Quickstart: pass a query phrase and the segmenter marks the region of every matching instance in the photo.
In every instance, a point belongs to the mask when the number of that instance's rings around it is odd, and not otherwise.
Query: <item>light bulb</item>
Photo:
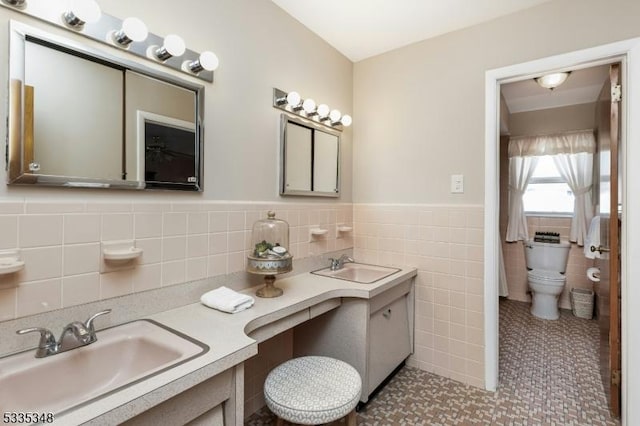
[[[67,11],[63,13],[63,18],[67,25],[74,28],[79,28],[83,27],[85,23],[95,23],[101,18],[101,9],[95,0],[71,0]]]
[[[316,107],[316,104],[314,100],[312,99],[306,99],[303,103],[302,107],[307,114],[310,114],[314,112]]]
[[[162,61],[165,61],[172,57],[178,57],[184,54],[186,47],[184,40],[179,36],[174,34],[170,34],[164,38],[164,42],[162,47],[156,50],[155,54],[157,58]]]
[[[341,119],[341,122],[343,126],[348,127],[352,124],[352,117],[348,115],[344,115]]]
[[[336,123],[340,121],[341,116],[341,112],[338,110],[333,110],[329,113],[329,117],[332,123]]]
[[[140,42],[145,40],[148,35],[148,30],[144,22],[137,18],[133,17],[124,19],[122,27],[119,31],[114,34],[114,39],[119,45],[126,46],[133,42]]]
[[[206,51],[201,53],[199,60],[200,63],[203,68],[208,71],[213,71],[217,69],[219,65],[219,60],[217,56],[212,51]]]
[[[190,71],[196,74],[204,70],[213,71],[218,68],[219,64],[219,60],[217,56],[212,51],[206,51],[201,53],[198,59],[194,61],[186,61],[183,66]]]
[[[328,105],[324,104],[320,104],[317,109],[317,112],[320,118],[322,118],[327,117],[330,111],[330,109]]]
[[[561,72],[549,74],[539,77],[535,79],[536,81],[541,87],[553,90],[555,88],[559,86],[565,82],[568,77],[570,73],[568,72]]]
[[[290,92],[288,93],[286,98],[287,104],[291,106],[291,107],[295,107],[299,105],[301,100],[299,93],[295,92]]]

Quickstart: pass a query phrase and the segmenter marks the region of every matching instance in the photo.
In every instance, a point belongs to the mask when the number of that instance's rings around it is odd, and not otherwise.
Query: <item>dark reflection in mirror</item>
[[[145,180],[148,185],[162,186],[164,182],[183,183],[195,182],[196,178],[194,174],[194,166],[196,159],[193,147],[194,130],[181,128],[150,122],[145,122]]]

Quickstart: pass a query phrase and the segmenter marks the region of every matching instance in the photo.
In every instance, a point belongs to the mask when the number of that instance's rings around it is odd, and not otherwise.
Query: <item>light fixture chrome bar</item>
[[[1,0],[0,6],[30,16],[107,45],[117,48],[127,47],[126,51],[136,56],[162,65],[179,72],[204,81],[214,82],[214,72],[205,69],[197,73],[192,71],[187,67],[183,67],[184,61],[192,62],[200,60],[200,53],[187,49],[180,57],[174,56],[161,63],[148,55],[148,48],[155,46],[156,50],[159,46],[163,46],[164,38],[149,32],[147,39],[141,42],[133,42],[125,46],[117,44],[112,36],[122,28],[123,20],[103,12],[96,23],[85,23],[83,27],[72,28],[64,16],[67,10],[57,9],[51,6],[51,0],[25,0]]]
[[[2,0],[2,3],[7,5],[13,8],[19,8],[26,7],[26,0]]]
[[[284,111],[295,116],[304,118],[314,123],[322,125],[335,130],[342,131],[343,127],[342,122],[331,123],[328,113],[326,117],[320,117],[317,111],[317,107],[314,111],[308,113],[304,110],[302,101],[294,107],[288,104],[287,99],[288,92],[283,91],[277,88],[273,88],[273,107]]]

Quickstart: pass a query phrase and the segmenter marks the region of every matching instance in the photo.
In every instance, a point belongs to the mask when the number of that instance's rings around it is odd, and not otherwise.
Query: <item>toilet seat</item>
[[[544,270],[534,270],[527,271],[527,275],[530,280],[534,280],[543,282],[556,283],[564,282],[566,280],[566,276],[560,273],[560,272]]]

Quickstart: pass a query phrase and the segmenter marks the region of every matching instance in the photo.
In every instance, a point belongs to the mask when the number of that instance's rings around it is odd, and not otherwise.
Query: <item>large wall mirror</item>
[[[203,87],[108,54],[12,21],[10,39],[8,170],[8,183],[57,186],[136,189],[151,188],[202,190],[203,111],[204,93]]]
[[[318,125],[308,120],[299,119],[282,113],[281,118],[281,163],[280,174],[281,178],[280,195],[297,195],[335,197],[339,197],[340,183],[339,175],[340,167],[340,133]]]

